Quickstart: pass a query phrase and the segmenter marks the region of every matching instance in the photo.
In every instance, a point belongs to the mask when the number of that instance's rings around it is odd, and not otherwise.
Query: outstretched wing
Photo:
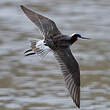
[[[21,8],[30,20],[35,24],[36,24],[45,37],[51,38],[49,37],[54,36],[55,36],[59,34],[61,34],[56,25],[53,21],[48,18],[41,15],[37,13],[36,13],[29,9],[21,5]]]
[[[54,51],[56,59],[57,59],[61,67],[61,69],[63,72],[64,77],[66,84],[66,85],[73,100],[80,109],[80,71],[79,66],[77,62],[71,52],[70,48],[65,48],[67,49],[59,49],[55,51]]]

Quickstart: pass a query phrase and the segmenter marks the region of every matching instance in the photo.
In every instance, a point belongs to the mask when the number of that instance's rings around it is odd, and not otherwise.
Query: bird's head
[[[71,41],[72,45],[74,42],[78,40],[78,38],[83,39],[91,39],[89,38],[83,37],[79,34],[75,33],[71,35]]]

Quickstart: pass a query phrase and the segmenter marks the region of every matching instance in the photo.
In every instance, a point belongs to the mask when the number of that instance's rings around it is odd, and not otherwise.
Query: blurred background
[[[75,43],[71,48],[73,53],[80,65],[81,73],[81,110],[110,110],[110,34],[110,0],[0,0],[0,110],[71,110],[76,109],[74,104],[65,86],[62,74],[58,65],[52,53],[45,57],[43,59],[35,55],[34,56],[24,57],[24,51],[29,48],[28,39],[31,38],[37,38],[41,39],[43,38],[38,29],[24,14],[22,10],[20,9],[20,5],[24,5],[50,18],[55,21],[60,30],[65,34],[79,33],[83,36],[93,38],[90,40],[80,40]]]

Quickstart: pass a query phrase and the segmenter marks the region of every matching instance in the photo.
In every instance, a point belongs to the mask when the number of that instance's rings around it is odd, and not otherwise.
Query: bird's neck
[[[72,37],[70,40],[71,45],[72,44],[77,41],[77,37]]]

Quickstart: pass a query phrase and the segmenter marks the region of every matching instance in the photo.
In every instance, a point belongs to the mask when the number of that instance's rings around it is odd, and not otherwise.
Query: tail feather
[[[38,56],[43,57],[47,55],[51,50],[49,47],[44,44],[44,40],[38,40],[40,41],[34,40],[29,41],[31,42],[31,49],[27,50],[25,53],[26,55],[24,56],[34,55],[32,54],[37,54]],[[30,52],[32,53],[27,53]]]

